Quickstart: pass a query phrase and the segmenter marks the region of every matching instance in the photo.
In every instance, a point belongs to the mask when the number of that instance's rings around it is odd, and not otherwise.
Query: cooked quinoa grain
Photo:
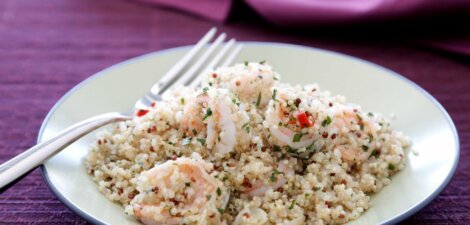
[[[163,100],[146,109],[137,110],[136,115],[132,120],[115,124],[113,128],[102,131],[92,144],[85,162],[88,173],[96,182],[100,191],[109,199],[121,203],[128,214],[147,224],[340,224],[357,218],[370,207],[370,195],[379,191],[392,180],[392,175],[404,169],[406,152],[412,146],[409,138],[391,128],[389,119],[376,112],[363,111],[360,106],[346,102],[345,97],[322,91],[318,85],[294,86],[279,82],[280,76],[266,63],[245,63],[229,67],[224,67],[208,73],[200,89],[179,88],[166,93]]]

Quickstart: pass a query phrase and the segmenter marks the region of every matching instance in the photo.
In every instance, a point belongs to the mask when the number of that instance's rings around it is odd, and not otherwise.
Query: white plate
[[[455,126],[447,113],[435,99],[420,87],[400,75],[377,65],[349,56],[323,50],[293,45],[269,43],[245,43],[245,47],[238,58],[238,62],[267,60],[281,75],[284,82],[295,83],[319,83],[323,90],[329,90],[334,94],[346,95],[348,101],[362,105],[364,110],[380,112],[385,114],[394,113],[397,118],[392,125],[411,137],[414,149],[418,151],[419,155],[408,154],[406,168],[393,177],[391,184],[372,197],[372,207],[357,220],[349,224],[373,224],[396,223],[415,213],[426,205],[446,186],[453,174],[458,161],[459,151],[459,143]],[[38,141],[45,140],[71,124],[100,113],[116,111],[127,111],[159,78],[165,72],[187,51],[188,46],[174,49],[152,53],[123,62],[102,71],[79,84],[65,95],[51,110],[42,125]],[[51,189],[61,201],[78,214],[90,222],[109,224],[139,224],[136,220],[126,216],[121,206],[110,201],[100,194],[96,185],[86,173],[82,160],[95,134],[90,134],[76,142],[45,163],[42,168],[45,179]]]

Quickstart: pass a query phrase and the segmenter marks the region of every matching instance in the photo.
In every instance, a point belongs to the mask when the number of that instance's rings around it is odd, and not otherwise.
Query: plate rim
[[[436,99],[422,87],[406,77],[392,70],[378,64],[353,56],[340,52],[314,47],[287,43],[275,42],[268,42],[248,41],[239,43],[249,46],[276,46],[294,48],[305,50],[311,50],[324,53],[368,65],[382,71],[391,76],[400,79],[422,94],[443,114],[448,124],[450,125],[455,143],[455,156],[453,159],[453,164],[451,169],[442,183],[429,195],[422,201],[414,205],[393,217],[383,222],[383,224],[395,224],[411,216],[426,206],[439,195],[448,184],[453,177],[457,168],[460,156],[460,141],[456,127],[452,119],[449,114],[437,99]],[[57,109],[60,106],[74,93],[81,88],[99,77],[103,76],[109,71],[143,59],[148,57],[152,57],[171,52],[189,48],[194,45],[188,45],[154,51],[130,58],[112,65],[95,73],[77,84],[63,95],[54,105],[47,114],[41,125],[38,133],[36,142],[40,143],[42,137],[46,126]],[[48,174],[47,169],[42,163],[40,167],[42,177],[47,186],[56,197],[69,209],[87,221],[94,224],[107,224],[84,211],[81,210],[64,196],[55,187],[50,180]]]

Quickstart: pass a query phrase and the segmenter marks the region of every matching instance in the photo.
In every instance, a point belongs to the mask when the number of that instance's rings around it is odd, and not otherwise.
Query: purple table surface
[[[98,1],[92,0],[1,0],[0,5],[0,163],[5,161],[35,144],[39,128],[46,115],[56,101],[74,86],[91,75],[118,62],[146,53],[193,43],[215,23],[168,9],[153,7],[133,2],[105,0]],[[470,224],[470,94],[470,59],[433,50],[414,44],[412,38],[394,34],[400,25],[387,24],[393,30],[381,29],[382,36],[371,32],[381,25],[366,26],[351,28],[309,28],[293,30],[283,29],[268,25],[246,9],[243,16],[237,14],[226,24],[215,24],[222,30],[241,41],[266,41],[291,43],[322,48],[344,53],[368,60],[391,69],[414,81],[438,99],[448,111],[456,124],[461,142],[460,162],[454,177],[442,193],[430,204],[402,224]],[[37,169],[0,196],[0,224],[86,224],[87,222],[71,211],[54,196],[43,181],[40,171]],[[409,26],[409,32],[414,31],[413,26]]]

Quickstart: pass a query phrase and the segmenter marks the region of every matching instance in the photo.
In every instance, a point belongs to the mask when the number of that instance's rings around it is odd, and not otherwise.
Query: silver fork
[[[137,109],[144,109],[150,107],[151,103],[160,100],[163,93],[173,87],[184,85],[189,85],[196,88],[200,83],[202,74],[206,74],[209,70],[218,66],[225,66],[231,64],[242,48],[242,44],[236,44],[235,38],[225,43],[226,33],[221,33],[209,47],[204,48],[213,38],[216,33],[216,28],[212,28],[206,33],[192,49],[185,55],[155,84],[152,87],[148,93],[136,102],[132,111],[133,112]],[[10,160],[0,165],[0,193],[2,193],[39,165],[81,137],[94,130],[107,124],[115,122],[129,120],[133,118],[133,114],[112,112],[95,116],[75,124],[69,127],[55,136],[45,141],[34,146]],[[224,47],[220,47],[223,43]]]

